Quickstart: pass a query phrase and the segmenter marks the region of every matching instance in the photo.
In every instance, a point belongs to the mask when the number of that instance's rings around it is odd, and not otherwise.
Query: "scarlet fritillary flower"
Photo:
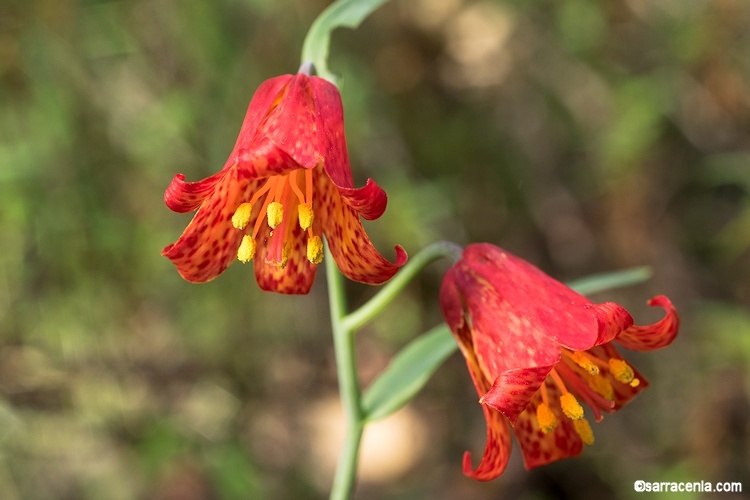
[[[297,75],[283,75],[264,81],[253,96],[233,150],[221,171],[198,182],[185,182],[183,174],[176,175],[165,192],[165,202],[174,212],[198,211],[177,242],[164,248],[162,254],[173,262],[184,279],[193,282],[206,282],[221,274],[236,258],[245,263],[253,260],[257,282],[263,290],[292,294],[306,294],[313,283],[317,266],[323,259],[322,235],[326,236],[333,257],[342,273],[352,280],[370,284],[380,284],[392,277],[407,259],[406,253],[397,245],[395,263],[389,262],[374,248],[361,223],[360,216],[368,220],[377,219],[384,212],[387,200],[385,192],[370,178],[362,188],[354,188],[346,146],[341,99],[337,87],[323,79],[309,75],[308,67],[304,66]]]
[[[649,326],[636,326],[629,312],[615,303],[595,304],[525,261],[489,244],[476,244],[466,248],[460,260],[445,276],[440,293],[441,308],[465,358],[487,421],[487,440],[482,460],[475,470],[468,452],[463,457],[464,474],[479,480],[492,480],[504,472],[511,450],[510,427],[520,444],[526,469],[580,454],[584,444],[593,444],[594,436],[581,403],[589,407],[595,419],[601,420],[602,412],[615,413],[648,385],[644,377],[623,359],[613,344],[615,342],[628,349],[644,351],[668,346],[677,334],[679,321],[675,308],[666,296],[651,298],[648,305],[663,307],[667,313],[663,319]]]

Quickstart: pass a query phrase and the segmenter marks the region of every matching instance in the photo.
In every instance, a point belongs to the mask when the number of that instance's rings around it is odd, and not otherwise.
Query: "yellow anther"
[[[246,263],[253,259],[256,252],[257,247],[257,243],[252,237],[248,235],[244,235],[241,242],[237,252],[237,259],[243,263]]]
[[[284,212],[284,208],[282,204],[278,202],[274,201],[269,204],[267,208],[267,218],[268,224],[271,228],[275,228],[280,225],[283,219]]]
[[[585,445],[592,445],[594,442],[594,437],[593,432],[589,423],[586,419],[580,419],[573,422],[575,430]]]
[[[616,380],[622,383],[626,384],[630,384],[634,379],[634,374],[633,370],[624,360],[615,358],[611,358],[608,363],[610,371]]]
[[[251,218],[252,210],[253,207],[251,203],[246,202],[239,205],[232,217],[231,221],[233,226],[237,229],[243,230],[248,224]]]
[[[614,401],[614,389],[612,385],[608,379],[602,376],[591,376],[587,378],[588,385],[596,392],[602,396],[606,399],[610,401]]]
[[[314,215],[313,210],[310,204],[306,203],[301,203],[298,207],[298,215],[300,227],[304,230],[308,229],[312,226],[314,219]]]
[[[536,416],[538,424],[540,428],[544,433],[548,433],[552,432],[555,428],[557,424],[557,420],[554,414],[548,405],[542,402],[537,408],[536,412]]]
[[[639,386],[640,384],[640,380],[637,378],[633,378],[633,379],[629,384],[630,386],[634,388]]]
[[[563,394],[560,398],[560,403],[564,414],[569,418],[574,420],[578,420],[583,418],[584,414],[583,408],[572,394],[568,392]]]
[[[579,366],[585,370],[592,375],[599,375],[599,368],[586,355],[579,351],[575,351],[570,353],[569,357]]]
[[[315,235],[309,238],[307,244],[307,258],[311,263],[315,264],[319,264],[323,259],[323,249],[322,240],[320,236]]]

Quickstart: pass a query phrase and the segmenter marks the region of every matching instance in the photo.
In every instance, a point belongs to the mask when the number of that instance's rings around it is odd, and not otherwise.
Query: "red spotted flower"
[[[662,307],[667,312],[663,319],[649,326],[636,326],[629,312],[615,303],[595,304],[525,261],[489,244],[476,244],[466,248],[461,259],[445,276],[440,293],[441,308],[465,358],[487,421],[487,441],[481,462],[474,470],[468,451],[463,458],[464,474],[479,480],[493,480],[505,470],[511,447],[511,426],[522,451],[525,465],[528,469],[581,453],[584,444],[592,445],[594,438],[581,403],[589,407],[595,419],[601,420],[603,412],[613,413],[621,408],[648,385],[644,377],[622,358],[613,344],[641,352],[668,346],[677,334],[679,321],[675,308],[665,296],[652,297],[648,305]]]
[[[162,254],[173,262],[184,279],[193,282],[206,282],[221,274],[235,258],[245,263],[253,259],[256,278],[261,289],[291,294],[306,294],[313,283],[317,265],[323,260],[322,235],[326,236],[332,256],[343,274],[353,280],[370,284],[379,284],[388,280],[406,261],[406,253],[397,245],[395,263],[388,262],[374,247],[361,225],[360,216],[368,220],[376,219],[386,210],[386,193],[370,178],[362,188],[354,188],[346,147],[341,99],[335,86],[323,79],[308,75],[304,68],[296,75],[284,75],[267,80],[258,88],[251,101],[233,151],[220,172],[198,182],[185,182],[183,174],[176,175],[165,192],[165,203],[174,212],[198,211],[177,242],[164,248]]]

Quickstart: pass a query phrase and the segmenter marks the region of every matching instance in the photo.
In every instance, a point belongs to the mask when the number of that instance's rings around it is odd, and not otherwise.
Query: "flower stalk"
[[[355,348],[355,331],[368,322],[378,314],[400,294],[410,281],[431,263],[447,257],[454,263],[461,257],[462,247],[450,242],[438,242],[430,245],[418,253],[402,268],[400,272],[366,303],[354,312],[348,314],[343,279],[332,258],[326,241],[325,249],[326,255],[325,261],[331,322],[341,403],[346,421],[346,430],[330,496],[332,500],[342,500],[350,497],[355,487],[357,467],[362,436],[368,419],[363,409],[361,388],[359,383]]]

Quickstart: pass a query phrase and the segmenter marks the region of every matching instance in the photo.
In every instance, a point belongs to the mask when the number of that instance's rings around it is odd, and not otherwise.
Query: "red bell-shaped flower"
[[[621,357],[613,343],[618,343],[625,348],[642,351],[657,349],[669,345],[677,334],[679,322],[676,310],[665,295],[652,298],[648,305],[663,307],[667,313],[663,319],[649,326],[635,326],[631,314],[615,303],[595,304],[525,261],[489,244],[475,244],[466,248],[460,260],[445,275],[440,294],[440,303],[446,321],[453,333],[465,358],[487,421],[487,441],[483,457],[477,468],[473,469],[468,451],[464,457],[464,473],[481,481],[494,479],[504,471],[511,451],[510,427],[520,444],[526,468],[531,468],[580,453],[584,444],[593,444],[593,433],[584,413],[584,402],[598,422],[604,412],[616,412],[647,386],[646,380]]]
[[[245,263],[254,258],[255,275],[259,285],[265,290],[291,294],[307,294],[313,282],[317,266],[323,258],[322,235],[326,237],[333,257],[342,273],[352,280],[370,284],[380,284],[390,279],[407,260],[406,253],[397,245],[395,263],[388,262],[374,247],[361,224],[360,217],[370,220],[376,219],[386,210],[386,193],[370,178],[362,188],[354,187],[345,141],[342,104],[337,87],[323,79],[301,73],[272,78],[263,83],[253,96],[233,151],[221,171],[201,181],[187,183],[181,173],[175,176],[165,193],[166,206],[177,212],[198,211],[177,242],[164,248],[162,253],[174,263],[182,277],[191,282],[206,282],[221,274],[235,258]]]

